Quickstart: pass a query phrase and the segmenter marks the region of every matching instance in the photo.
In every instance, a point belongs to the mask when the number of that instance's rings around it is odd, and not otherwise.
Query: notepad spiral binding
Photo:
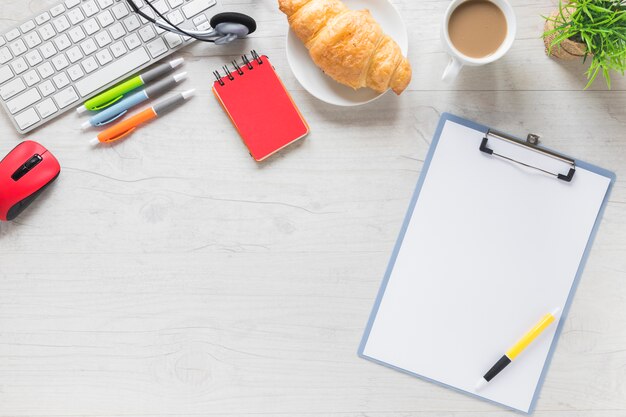
[[[255,61],[261,66],[264,62],[261,56],[255,50],[251,50],[250,53],[252,57],[252,60],[245,54],[241,56],[242,62],[240,65],[236,60],[230,61],[233,67],[233,71],[229,71],[228,65],[223,65],[222,69],[225,75],[223,77],[218,70],[213,71],[213,75],[215,76],[217,82],[221,86],[225,86],[224,77],[231,81],[235,81],[234,72],[241,76],[245,74],[242,68],[242,66],[246,67],[250,70],[255,69],[251,62]]]

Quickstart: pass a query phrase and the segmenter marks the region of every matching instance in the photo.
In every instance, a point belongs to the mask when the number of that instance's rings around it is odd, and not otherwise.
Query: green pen
[[[82,105],[75,110],[80,114],[89,111],[99,111],[113,104],[124,97],[124,95],[162,76],[172,71],[184,62],[184,58],[178,58],[166,63],[161,64],[140,74],[138,74],[127,80],[103,92],[88,100]]]

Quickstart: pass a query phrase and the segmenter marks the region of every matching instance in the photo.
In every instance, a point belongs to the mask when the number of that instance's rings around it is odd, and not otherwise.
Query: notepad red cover
[[[234,124],[251,155],[257,161],[261,161],[278,151],[308,134],[309,127],[276,73],[267,56],[255,56],[250,60],[244,57],[244,62],[240,65],[233,62],[234,66],[232,71],[225,76],[220,76],[213,86],[213,92]]]

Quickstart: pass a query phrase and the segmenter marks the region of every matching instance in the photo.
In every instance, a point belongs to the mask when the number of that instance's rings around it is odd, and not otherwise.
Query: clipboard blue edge
[[[381,303],[389,280],[421,190],[429,169],[435,151],[445,124],[449,121],[486,133],[490,128],[448,113],[443,113],[435,132],[422,169],[397,239],[382,282],[377,295],[358,349],[358,356],[378,364],[450,389],[508,409],[516,412],[529,415],[533,412],[540,393],[566,318],[596,236],[614,184],[616,180],[615,173],[583,161],[575,160],[576,166],[610,179],[609,185],[585,249],[567,299],[545,362],[530,405],[527,411],[519,410],[506,405],[477,395],[392,365],[368,356],[363,353]]]

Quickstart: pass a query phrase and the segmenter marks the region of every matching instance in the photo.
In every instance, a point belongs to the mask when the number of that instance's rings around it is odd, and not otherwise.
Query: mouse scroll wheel
[[[42,157],[38,154],[35,154],[24,164],[24,168],[25,166],[26,170],[30,170],[35,166],[39,164],[42,161]]]
[[[33,168],[39,164],[43,159],[39,154],[35,154],[30,158],[21,166],[15,171],[11,177],[15,181],[17,181]]]

